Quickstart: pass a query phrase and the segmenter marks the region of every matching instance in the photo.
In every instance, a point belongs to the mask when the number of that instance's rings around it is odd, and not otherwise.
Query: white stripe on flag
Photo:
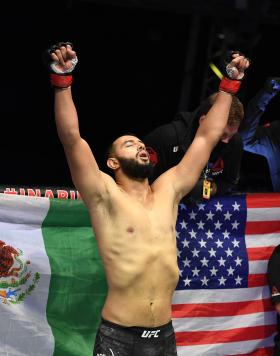
[[[211,317],[210,319],[207,317],[191,318],[174,318],[172,322],[177,332],[188,331],[199,331],[226,330],[238,328],[255,326],[262,325],[272,325],[276,323],[276,316],[275,312],[264,312],[260,313],[255,313],[246,315],[242,315],[223,317]]]
[[[188,355],[196,356],[200,356],[204,355],[211,356],[220,356],[241,354],[245,354],[250,352],[259,348],[270,347],[274,345],[274,341],[273,339],[275,335],[273,335],[265,339],[262,339],[249,341],[235,342],[220,344],[215,344],[215,347],[213,349],[213,344],[205,345],[188,346],[188,347],[181,346],[177,347],[178,356],[190,356]]]
[[[235,289],[236,293],[230,293],[230,290],[224,289],[218,290],[215,294],[215,303],[237,302],[241,301],[260,300],[270,298],[270,292],[268,286],[264,287],[260,287],[246,288]],[[177,290],[174,292],[172,304],[191,304],[209,303],[209,298],[213,297],[213,290],[200,289],[199,292],[196,290]]]
[[[250,222],[257,221],[277,221],[279,220],[280,212],[280,208],[271,207],[267,208],[263,207],[265,208],[249,208],[247,211],[247,221],[252,221]]]
[[[250,261],[249,264],[249,273],[252,274],[260,274],[265,273],[267,272],[267,268],[268,262],[267,260],[258,260],[256,261]]]
[[[245,240],[247,248],[258,247],[262,247],[275,246],[279,244],[280,238],[280,234],[278,233],[269,233],[271,234],[256,235],[254,234],[250,235],[246,234],[245,236]]]

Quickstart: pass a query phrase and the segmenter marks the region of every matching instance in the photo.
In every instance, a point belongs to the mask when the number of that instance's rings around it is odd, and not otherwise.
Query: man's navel
[[[134,228],[133,227],[129,227],[128,226],[127,231],[129,234],[133,234],[134,232]]]

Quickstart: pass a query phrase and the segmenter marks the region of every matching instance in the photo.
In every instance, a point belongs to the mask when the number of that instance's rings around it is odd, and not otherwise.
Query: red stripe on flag
[[[267,275],[265,274],[250,274],[248,278],[248,286],[249,288],[256,287],[264,286],[268,284],[267,277]]]
[[[247,301],[240,302],[218,303],[189,304],[176,304],[172,305],[172,318],[197,317],[212,317],[231,316],[251,314],[261,312],[273,311],[274,308],[269,297],[268,299]],[[229,289],[229,293],[231,292]]]
[[[257,208],[276,207],[280,207],[280,193],[256,193],[252,194],[247,194],[246,197],[247,208]]]
[[[274,352],[274,348],[272,347],[268,347],[264,348],[262,348],[256,349],[255,351],[248,353],[238,354],[232,355],[235,356],[272,356]]]
[[[270,247],[251,248],[247,248],[247,252],[249,261],[264,260],[268,260],[270,257],[272,253],[275,248],[275,246],[268,246]]]
[[[250,235],[254,234],[257,235],[273,233],[277,233],[280,232],[280,221],[276,220],[278,221],[256,221],[252,222],[248,221],[246,224],[245,230],[245,234]]]
[[[248,327],[238,328],[227,330],[204,331],[186,332],[176,332],[176,342],[177,346],[189,346],[193,345],[214,344],[224,343],[239,342],[250,340],[264,339],[272,335],[276,330],[276,325],[260,325],[262,326]]]

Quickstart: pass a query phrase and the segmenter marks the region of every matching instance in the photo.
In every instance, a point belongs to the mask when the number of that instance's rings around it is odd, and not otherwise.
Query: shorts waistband
[[[172,321],[168,322],[167,324],[161,325],[157,327],[149,327],[131,326],[129,327],[117,324],[101,318],[101,321],[103,325],[110,327],[116,330],[122,331],[128,334],[133,334],[145,339],[152,339],[156,338],[157,339],[159,338],[168,336],[174,332]]]

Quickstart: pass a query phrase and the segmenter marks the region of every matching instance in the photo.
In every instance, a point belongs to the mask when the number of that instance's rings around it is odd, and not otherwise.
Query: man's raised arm
[[[78,60],[75,52],[72,48],[72,44],[66,42],[64,43],[59,43],[48,50],[46,55],[49,55],[49,63],[51,83],[54,88],[55,96],[55,118],[58,135],[65,151],[73,182],[87,204],[96,202],[105,191],[104,174],[100,171],[92,152],[87,142],[81,138],[79,128],[78,117],[72,97],[71,89],[72,79],[72,73]]]
[[[236,94],[240,86],[240,81],[244,75],[244,71],[249,65],[248,59],[236,52],[231,53],[231,60],[227,66],[227,76],[224,76],[220,84],[218,93],[214,103],[200,124],[194,139],[191,145],[178,165],[172,168],[164,174],[162,181],[168,180],[172,182],[177,198],[177,200],[181,200],[194,186],[199,178],[203,168],[207,165],[211,152],[217,143],[221,138],[227,124],[229,112],[232,101],[232,95]],[[156,184],[161,184],[160,181]]]

